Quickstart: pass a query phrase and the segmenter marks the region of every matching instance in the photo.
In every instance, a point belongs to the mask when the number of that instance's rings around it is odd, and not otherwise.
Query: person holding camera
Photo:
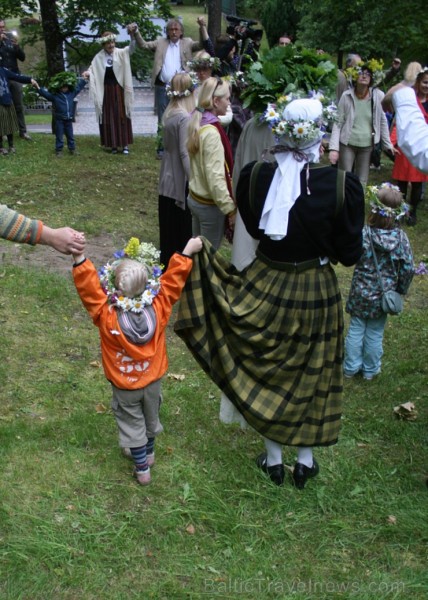
[[[6,31],[6,25],[4,20],[0,18],[0,66],[5,68],[17,74],[21,74],[18,65],[18,61],[25,61],[25,53],[20,47],[14,34]],[[20,137],[27,141],[31,141],[31,137],[28,135],[25,122],[22,85],[19,81],[9,80],[9,87],[18,120],[19,132]]]

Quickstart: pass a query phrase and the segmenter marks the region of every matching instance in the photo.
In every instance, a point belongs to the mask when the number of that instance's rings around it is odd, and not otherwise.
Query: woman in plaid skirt
[[[308,479],[320,471],[312,451],[313,446],[328,446],[337,442],[342,411],[343,311],[339,287],[332,263],[340,262],[347,267],[355,264],[362,253],[362,230],[364,222],[364,196],[362,187],[356,175],[318,164],[320,159],[323,107],[317,99],[302,99],[289,102],[273,122],[273,131],[279,143],[270,150],[275,154],[276,163],[251,163],[242,170],[237,189],[238,208],[247,230],[259,243],[255,260],[240,273],[206,243],[195,264],[183,295],[175,330],[184,340],[200,364],[253,428],[264,437],[266,450],[257,459],[257,464],[275,484],[281,485],[286,477],[281,453],[284,445],[297,447],[297,459],[293,472],[293,483],[302,489]]]

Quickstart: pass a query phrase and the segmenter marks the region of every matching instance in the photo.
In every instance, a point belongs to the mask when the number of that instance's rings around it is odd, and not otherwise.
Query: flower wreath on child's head
[[[369,203],[371,212],[375,214],[378,214],[383,217],[394,217],[395,220],[398,220],[409,214],[409,207],[403,200],[401,204],[395,208],[386,206],[382,203],[378,197],[377,192],[382,189],[391,189],[400,192],[400,189],[396,186],[388,182],[385,182],[377,186],[366,186],[365,199]]]
[[[278,139],[285,136],[292,142],[299,146],[301,146],[318,136],[319,132],[326,131],[328,124],[336,121],[337,109],[335,103],[330,100],[325,96],[322,91],[312,91],[308,94],[293,91],[287,93],[285,92],[277,98],[276,103],[269,103],[264,113],[260,116],[259,121],[267,124],[276,138]],[[283,113],[286,106],[291,102],[302,98],[306,98],[319,100],[323,107],[322,115],[318,119],[309,121],[299,120],[287,120],[283,118]]]
[[[101,286],[106,295],[109,304],[120,309],[137,313],[142,312],[145,306],[152,304],[154,299],[159,293],[161,286],[160,277],[162,274],[163,265],[159,263],[160,252],[150,243],[140,243],[137,238],[131,238],[126,246],[123,250],[117,251],[114,255],[115,261],[111,263],[109,262],[99,270],[99,275]],[[115,271],[120,261],[127,258],[138,261],[146,266],[148,271],[148,278],[145,291],[132,299],[122,294],[121,290],[117,289],[115,283]]]

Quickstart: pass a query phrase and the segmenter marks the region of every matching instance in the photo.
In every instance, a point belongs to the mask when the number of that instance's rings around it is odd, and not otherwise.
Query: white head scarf
[[[267,195],[259,225],[260,229],[273,240],[281,240],[286,236],[288,228],[288,219],[290,210],[301,193],[300,174],[307,162],[320,162],[320,145],[323,135],[323,131],[317,128],[313,138],[300,142],[292,139],[287,135],[283,135],[279,140],[280,147],[275,156],[278,165]],[[322,103],[316,99],[299,99],[289,103],[283,111],[282,119],[288,121],[314,121],[322,117]]]

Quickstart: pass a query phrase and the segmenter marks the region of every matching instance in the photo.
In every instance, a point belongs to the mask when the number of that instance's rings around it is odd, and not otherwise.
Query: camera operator
[[[243,19],[229,14],[226,18],[230,24],[225,31],[237,42],[237,47],[236,54],[240,56],[237,62],[237,69],[244,68],[249,61],[247,57],[249,57],[252,61],[257,60],[263,33],[263,30],[251,28],[258,22],[250,19]]]
[[[14,34],[6,31],[6,25],[4,20],[0,18],[0,66],[4,67],[17,74],[21,74],[18,65],[18,61],[25,61],[25,53],[20,47]],[[31,137],[27,134],[24,112],[22,84],[16,81],[9,80],[9,87],[18,120],[19,130],[19,134],[21,138],[30,141]]]

